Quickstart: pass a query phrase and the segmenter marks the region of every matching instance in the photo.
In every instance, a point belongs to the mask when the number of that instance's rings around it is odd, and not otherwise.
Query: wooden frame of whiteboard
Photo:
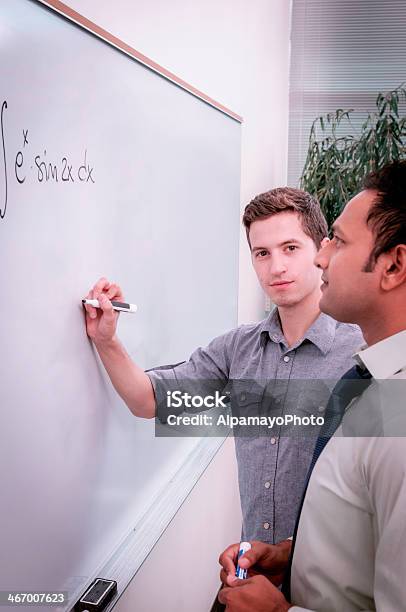
[[[226,438],[207,437],[202,439],[190,453],[184,463],[171,480],[171,487],[159,492],[145,516],[141,518],[128,534],[117,546],[110,559],[97,568],[85,585],[77,588],[72,584],[72,591],[69,595],[69,605],[65,608],[65,612],[70,611],[72,606],[80,597],[97,576],[108,576],[117,581],[118,585],[117,596],[105,607],[105,612],[111,611],[140,567],[176,514],[224,442]],[[59,0],[34,0],[39,4],[53,11],[112,46],[146,67],[239,123],[243,123],[243,118],[175,75],[109,32],[88,19]]]

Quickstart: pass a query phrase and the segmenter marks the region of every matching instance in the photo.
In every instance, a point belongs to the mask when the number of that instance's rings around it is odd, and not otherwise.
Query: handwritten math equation
[[[0,185],[4,176],[4,188],[2,198],[0,202],[0,219],[4,219],[7,211],[8,199],[8,189],[11,179],[21,185],[28,181],[32,181],[45,184],[50,183],[82,183],[95,184],[94,168],[89,162],[87,150],[85,149],[82,159],[76,163],[70,159],[67,155],[57,159],[52,157],[45,148],[40,153],[36,150],[33,154],[30,150],[29,129],[22,129],[21,147],[17,152],[10,154],[6,145],[5,132],[5,125],[8,105],[6,99],[1,103],[0,120],[1,137],[0,166]]]

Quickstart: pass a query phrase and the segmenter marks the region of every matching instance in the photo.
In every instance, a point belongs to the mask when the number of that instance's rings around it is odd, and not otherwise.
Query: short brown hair
[[[364,189],[370,189],[378,191],[377,196],[370,209],[367,218],[367,223],[372,229],[375,239],[375,243],[368,261],[365,266],[364,271],[372,271],[379,256],[400,244],[406,244],[406,160],[388,163],[379,170],[368,175],[364,181]]]
[[[256,196],[246,207],[244,213],[242,221],[246,229],[247,238],[250,245],[249,232],[251,224],[255,221],[269,217],[282,212],[289,211],[298,213],[303,230],[313,241],[319,250],[321,242],[328,234],[328,225],[317,200],[307,192],[298,189],[286,187],[281,188],[276,188]]]

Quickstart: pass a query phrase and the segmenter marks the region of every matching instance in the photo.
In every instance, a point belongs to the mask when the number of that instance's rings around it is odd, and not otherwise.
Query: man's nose
[[[284,258],[277,255],[274,255],[271,259],[269,265],[269,272],[271,276],[279,276],[285,272],[286,272],[287,268]]]
[[[331,240],[326,237],[321,241],[321,245],[316,255],[314,261],[315,266],[319,268],[324,269],[328,266],[329,256],[331,244]]]
[[[314,262],[315,266],[321,269],[325,269],[328,265],[328,255],[329,245],[326,245],[321,248],[317,253],[314,259]]]

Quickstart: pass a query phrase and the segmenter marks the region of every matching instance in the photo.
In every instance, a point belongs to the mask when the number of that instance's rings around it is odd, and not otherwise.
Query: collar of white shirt
[[[386,379],[394,375],[400,371],[406,369],[406,329],[368,347],[364,348],[354,355],[354,359],[362,366],[366,367],[375,379]]]

